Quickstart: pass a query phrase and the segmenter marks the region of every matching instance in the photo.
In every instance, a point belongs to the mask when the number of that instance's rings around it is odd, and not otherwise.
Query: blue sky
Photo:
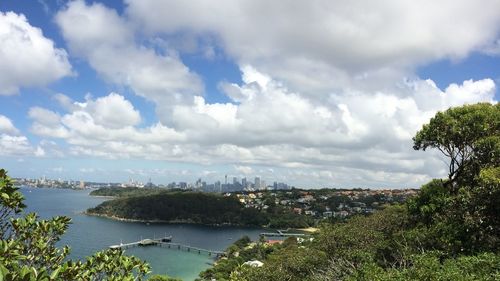
[[[132,178],[145,181],[150,177],[156,182],[193,181],[200,177],[208,181],[222,180],[225,175],[250,178],[260,176],[269,182],[283,181],[302,187],[362,186],[375,187],[416,187],[432,178],[444,176],[445,167],[439,154],[412,151],[411,136],[438,111],[466,103],[497,102],[500,76],[500,7],[497,1],[486,1],[481,7],[472,1],[456,1],[452,3],[428,3],[436,13],[428,13],[420,3],[389,4],[378,0],[364,6],[335,1],[305,1],[290,5],[283,0],[270,4],[265,1],[104,1],[23,1],[5,0],[0,3],[0,160],[14,177],[46,177],[121,182]]]

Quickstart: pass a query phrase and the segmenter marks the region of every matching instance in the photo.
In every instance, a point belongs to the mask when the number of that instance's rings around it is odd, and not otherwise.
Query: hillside
[[[91,191],[90,194],[91,196],[95,196],[118,197],[122,197],[139,196],[155,194],[161,193],[165,189],[155,188],[148,188],[126,187],[111,187],[109,188],[101,188]]]
[[[312,224],[306,217],[297,215],[289,212],[283,213],[269,213],[252,208],[246,208],[238,201],[237,197],[233,196],[226,197],[221,195],[196,192],[163,191],[155,194],[123,197],[112,200],[106,201],[95,207],[87,210],[87,214],[103,216],[113,218],[146,221],[181,222],[214,225],[221,225],[225,224],[230,225],[253,226],[286,227],[306,227]]]
[[[414,136],[414,150],[424,150],[435,147],[449,159],[449,174],[447,179],[435,179],[422,186],[416,196],[409,198],[403,203],[386,207],[368,216],[356,216],[344,222],[322,224],[311,240],[288,239],[280,245],[263,241],[251,242],[247,239],[239,241],[227,249],[228,257],[218,261],[216,265],[200,274],[201,280],[242,280],[249,281],[280,280],[303,281],[346,280],[471,280],[500,280],[500,105],[476,104],[453,108],[439,113]],[[253,267],[247,263],[258,259],[260,266]]]

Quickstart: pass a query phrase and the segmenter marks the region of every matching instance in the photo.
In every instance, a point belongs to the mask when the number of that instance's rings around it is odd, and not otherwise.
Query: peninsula
[[[210,225],[225,225],[279,227],[302,228],[312,226],[315,221],[305,216],[302,216],[286,209],[276,209],[271,212],[254,208],[246,208],[235,195],[227,195],[187,191],[153,191],[149,194],[143,195],[137,195],[133,192],[128,192],[134,196],[122,196],[102,203],[95,207],[87,210],[86,214],[106,217],[113,219],[129,221],[161,222],[178,223],[190,223]],[[115,193],[106,192],[107,196],[121,196]],[[92,195],[101,195],[105,192],[95,191]]]

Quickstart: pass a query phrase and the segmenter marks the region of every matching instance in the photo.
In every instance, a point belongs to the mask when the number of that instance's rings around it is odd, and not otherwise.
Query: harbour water
[[[72,223],[60,242],[61,245],[68,245],[72,248],[70,258],[79,259],[115,244],[137,241],[143,238],[149,238],[173,235],[173,242],[213,250],[223,250],[240,237],[247,235],[253,239],[257,239],[259,234],[264,229],[254,228],[230,227],[217,227],[183,224],[150,224],[135,222],[122,222],[99,217],[89,216],[82,214],[87,208],[92,207],[107,199],[88,196],[89,191],[82,191],[59,189],[33,188],[21,188],[22,193],[26,196],[27,212],[36,212],[43,218],[48,218],[59,215],[64,215],[72,218]],[[197,277],[199,272],[209,267],[214,260],[206,254],[202,254],[157,247],[138,247],[125,250],[127,254],[134,255],[148,262],[151,266],[154,274],[165,274],[185,280],[193,280]]]

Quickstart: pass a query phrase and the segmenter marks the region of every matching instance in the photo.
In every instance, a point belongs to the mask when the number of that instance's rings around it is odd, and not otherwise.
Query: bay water
[[[139,222],[123,222],[100,217],[83,215],[85,210],[109,199],[89,196],[89,190],[77,190],[22,187],[21,192],[25,195],[27,207],[26,212],[36,212],[40,217],[45,219],[60,215],[72,217],[72,223],[60,242],[60,245],[69,245],[71,249],[70,258],[81,259],[96,252],[107,248],[111,245],[136,241],[146,238],[173,236],[172,242],[212,250],[217,250],[221,251],[225,249],[236,240],[247,234],[254,241],[264,229],[257,228],[204,226],[188,224],[177,224],[155,223],[148,224]],[[127,249],[126,254],[133,255],[146,261],[152,266],[153,274],[165,274],[185,280],[194,280],[200,272],[210,267],[214,259],[205,253],[190,252],[152,246],[150,247],[138,247]]]

